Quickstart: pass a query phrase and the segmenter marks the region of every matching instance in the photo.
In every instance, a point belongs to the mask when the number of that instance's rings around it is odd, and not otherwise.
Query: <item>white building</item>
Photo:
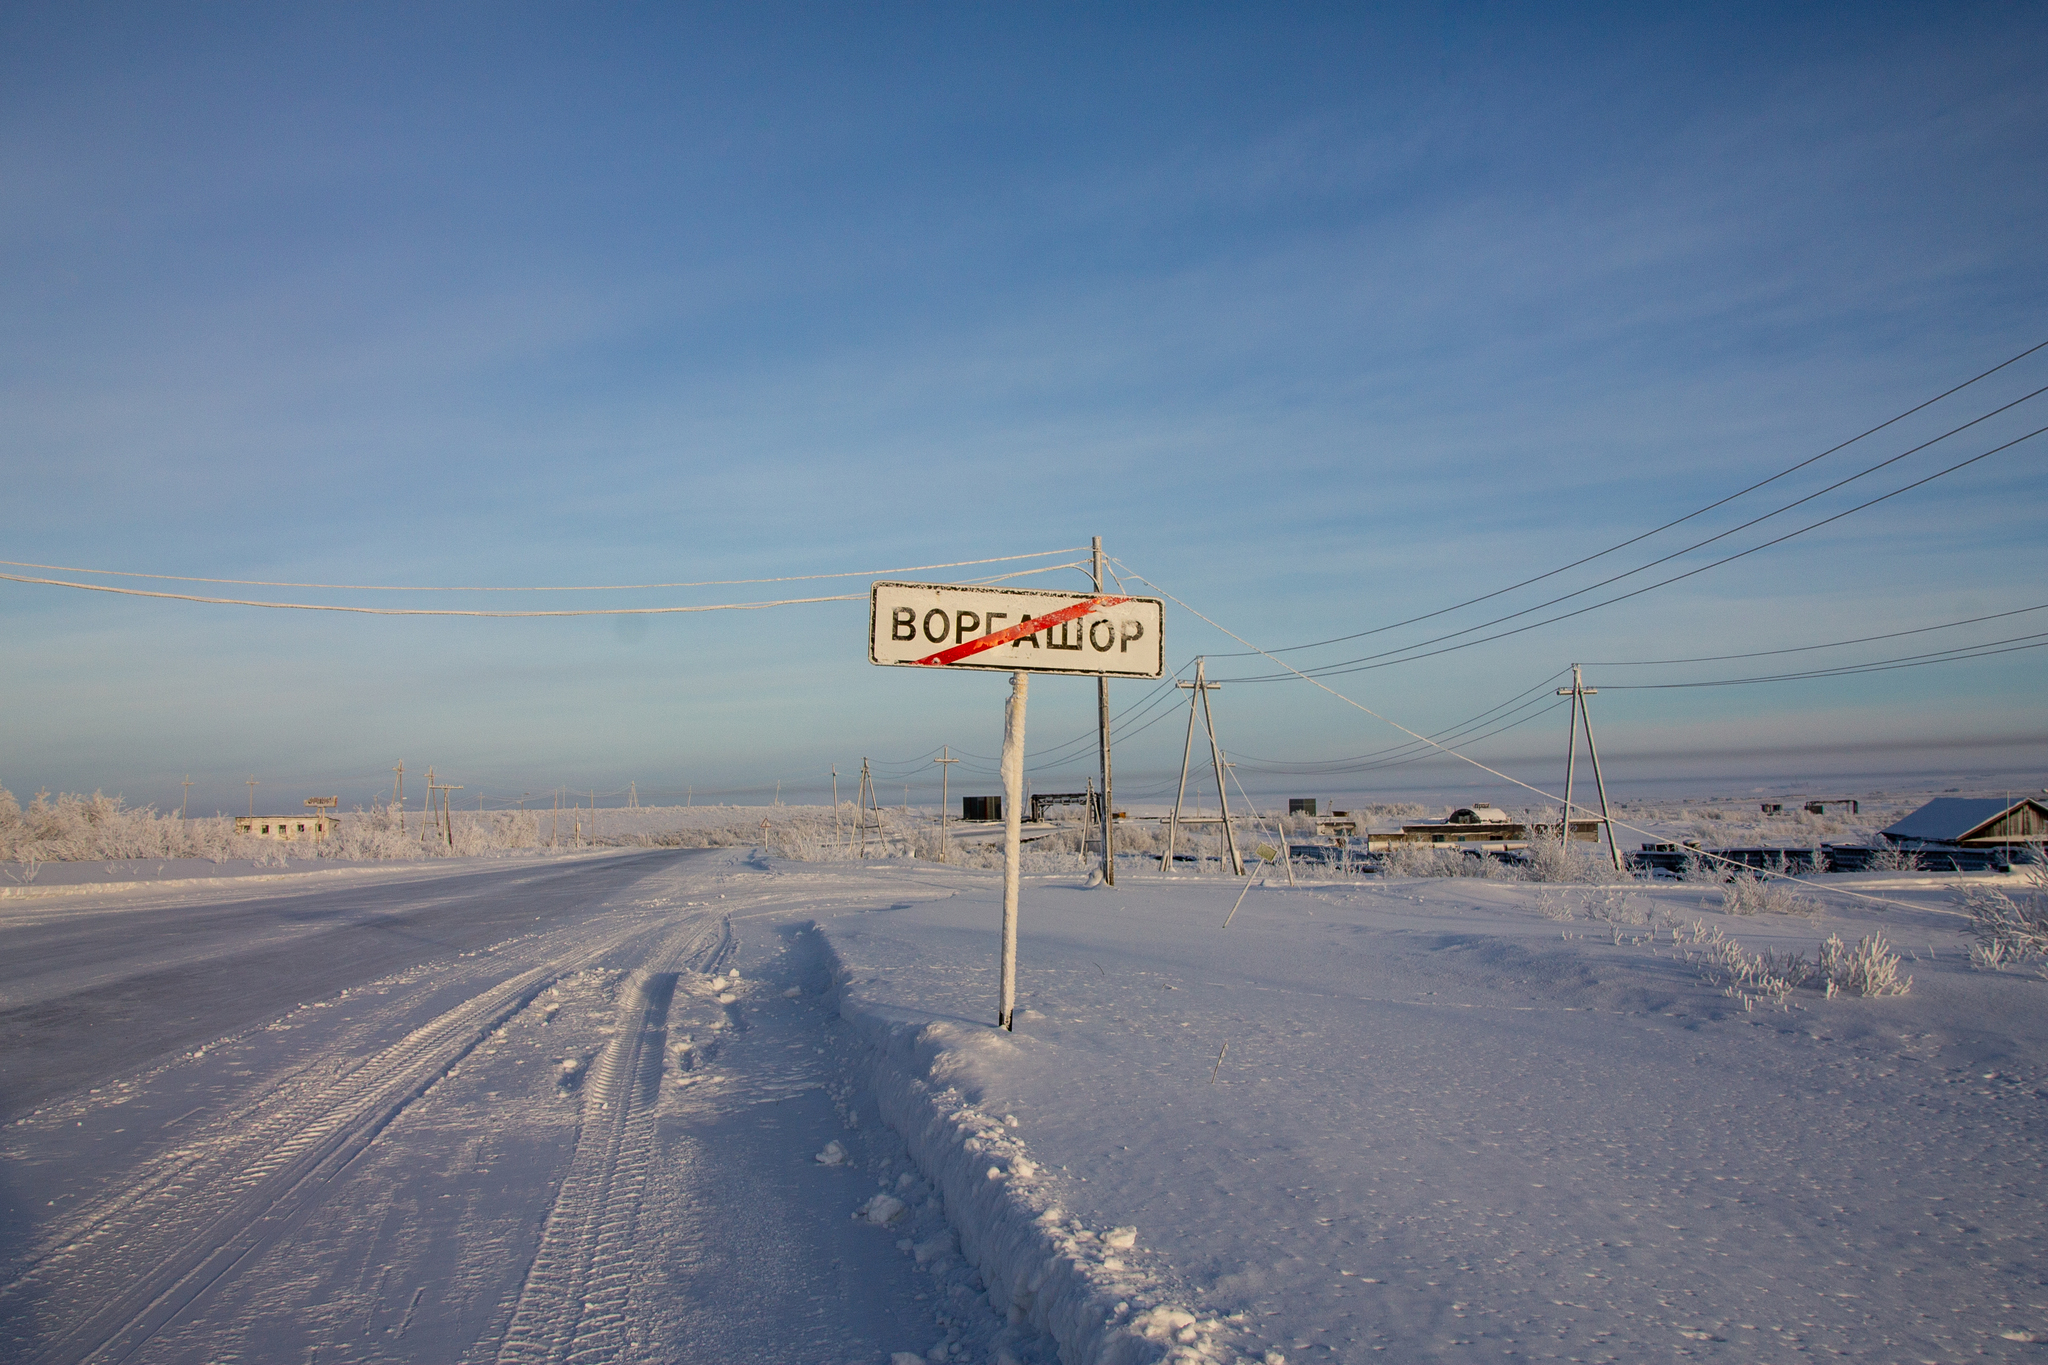
[[[323,811],[292,816],[251,816],[235,817],[235,833],[279,840],[294,840],[310,838],[317,842],[324,841],[338,825],[337,817]]]

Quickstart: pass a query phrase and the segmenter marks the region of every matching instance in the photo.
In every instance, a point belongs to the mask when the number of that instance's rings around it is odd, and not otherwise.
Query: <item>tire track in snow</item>
[[[714,932],[695,926],[680,933],[629,979],[623,992],[617,1031],[586,1082],[582,1121],[575,1152],[496,1358],[500,1365],[563,1365],[564,1361],[620,1361],[630,1351],[629,1296],[638,1274],[633,1237],[656,1148],[656,1108],[664,1066],[668,1015],[681,969],[707,970],[732,952],[730,922],[721,917]]]
[[[41,1347],[34,1365],[123,1361],[248,1260],[286,1235],[319,1200],[328,1181],[348,1167],[392,1121],[547,986],[648,935],[647,920],[636,917],[630,925],[552,961],[499,982],[368,1057],[327,1068],[307,1067],[204,1136],[186,1143],[52,1231],[26,1272],[0,1290],[0,1317],[36,1316]],[[59,1302],[43,1297],[46,1289],[64,1294]]]

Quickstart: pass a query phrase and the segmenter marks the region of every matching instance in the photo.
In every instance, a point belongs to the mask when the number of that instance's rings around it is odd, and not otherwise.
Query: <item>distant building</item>
[[[1367,834],[1369,852],[1381,852],[1400,844],[1445,844],[1477,852],[1503,852],[1527,847],[1532,838],[1557,839],[1557,831],[1544,824],[1530,826],[1510,819],[1507,813],[1481,801],[1470,808],[1455,809],[1445,820],[1403,824],[1399,830],[1373,830]],[[1574,819],[1569,822],[1570,839],[1579,842],[1599,842],[1600,821]]]
[[[2032,797],[2018,799],[1945,797],[1934,799],[1880,833],[1893,846],[1908,850],[1983,849],[2030,844],[2039,847],[2048,837],[2048,807]]]
[[[322,813],[290,816],[255,816],[235,817],[235,833],[279,840],[294,840],[310,838],[317,842],[324,841],[332,831],[338,827],[338,821],[332,814]]]

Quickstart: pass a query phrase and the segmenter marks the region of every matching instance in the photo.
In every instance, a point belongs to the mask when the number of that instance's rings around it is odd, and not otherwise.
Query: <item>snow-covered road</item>
[[[723,849],[656,851],[272,885],[0,903],[6,1129],[0,1131],[0,1359],[29,1361],[840,1362],[1088,1362],[1553,1358],[1573,1361],[2026,1358],[2048,1334],[2040,1204],[2048,1179],[2048,1026],[2041,980],[1971,969],[1939,884],[1890,886],[1891,907],[1836,901],[1823,918],[1716,916],[1699,887],[1574,890],[1456,878],[1254,889],[1226,932],[1234,879],[1129,874],[1114,891],[1041,876],[1027,884],[1017,1033],[991,1030],[998,878],[932,863],[790,864]],[[1911,951],[1912,995],[1870,1000],[1800,993],[1783,1009],[1727,995],[1660,930],[1704,915],[1755,948],[1811,950],[1824,934],[1883,930]]]
[[[934,1206],[886,1227],[849,1218],[876,1185],[910,1175],[899,1145],[837,1080],[823,956],[771,928],[819,904],[816,887],[784,888],[742,852],[660,852],[286,894],[10,907],[0,932],[7,987],[4,1263],[0,1263],[0,1358],[27,1361],[875,1360],[933,1344],[932,1283],[895,1244],[908,1228],[941,1226]],[[974,1322],[985,1343],[1004,1329],[985,1304]],[[734,912],[762,921],[744,938],[729,928]],[[849,1156],[829,1166],[814,1158],[832,1140]],[[823,903],[860,904],[853,884]]]

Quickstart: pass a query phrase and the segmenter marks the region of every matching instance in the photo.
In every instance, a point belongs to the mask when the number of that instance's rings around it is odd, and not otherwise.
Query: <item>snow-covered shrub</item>
[[[1792,992],[1809,978],[1811,970],[1802,955],[1751,954],[1718,927],[1710,927],[1697,920],[1685,934],[1674,927],[1671,940],[1684,960],[1698,965],[1709,984],[1722,986],[1726,995],[1743,1000],[1746,1009],[1759,997],[1782,1007]]]
[[[1568,847],[1560,842],[1538,836],[1530,842],[1519,874],[1524,880],[1549,883],[1608,884],[1630,882],[1634,880],[1626,871],[1615,869],[1610,858],[1596,847]]]
[[[1395,845],[1382,856],[1381,869],[1386,875],[1408,877],[1475,877],[1485,879],[1511,878],[1514,871],[1492,855],[1471,855],[1453,846],[1404,843]]]
[[[206,818],[184,821],[174,815],[160,815],[153,807],[129,808],[118,798],[96,792],[90,797],[39,792],[25,810],[6,789],[0,787],[0,860],[30,865],[46,862],[155,858],[208,858],[218,861],[255,855],[266,842],[235,834],[231,820]]]
[[[1709,984],[1724,986],[1724,993],[1743,1000],[1747,1009],[1758,999],[1766,999],[1782,1007],[1797,988],[1818,988],[1830,999],[1849,993],[1867,997],[1901,996],[1910,993],[1913,978],[1900,975],[1901,959],[1880,933],[1860,938],[1852,948],[1835,934],[1822,944],[1816,961],[1797,951],[1751,953],[1719,929],[1695,920],[1689,931],[1671,930],[1671,942],[1684,960],[1698,965]]]
[[[1917,872],[1923,869],[1919,854],[1881,840],[1872,850],[1866,864],[1868,870],[1886,872]]]
[[[1690,849],[1685,853],[1680,875],[1680,881],[1691,884],[1718,883],[1727,878],[1726,864],[1719,860],[1706,857],[1696,849]]]
[[[1775,914],[1812,915],[1821,908],[1818,902],[1797,892],[1793,884],[1781,874],[1761,876],[1745,867],[1733,876],[1722,889],[1722,912],[1733,915]]]
[[[2048,869],[2035,864],[2021,871],[2022,883],[2016,892],[1981,884],[1969,885],[1957,899],[1970,916],[1972,934],[1976,941],[1971,954],[1974,965],[1995,971],[2008,965],[2029,964],[2048,977]]]
[[[1585,918],[1616,925],[1635,926],[1651,923],[1651,913],[1644,910],[1636,898],[1626,886],[1614,885],[1580,893],[1579,902]]]
[[[1910,993],[1913,978],[1900,975],[1901,958],[1886,942],[1880,932],[1860,939],[1852,949],[1837,935],[1833,935],[1821,946],[1818,973],[1828,997],[1849,993],[1867,997],[1900,996]]]

